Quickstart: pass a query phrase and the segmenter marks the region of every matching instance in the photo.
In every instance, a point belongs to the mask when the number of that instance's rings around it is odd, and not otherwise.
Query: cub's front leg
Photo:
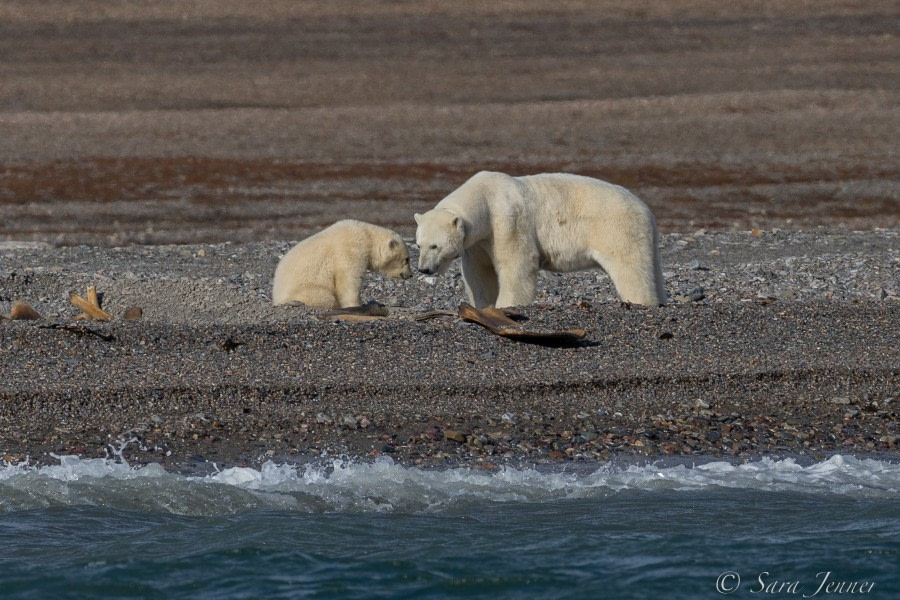
[[[362,283],[362,274],[357,274],[349,270],[341,273],[335,277],[336,295],[341,308],[359,306],[362,304],[360,294]]]

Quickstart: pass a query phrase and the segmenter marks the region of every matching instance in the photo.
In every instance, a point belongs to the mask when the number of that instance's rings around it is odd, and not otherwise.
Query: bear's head
[[[417,225],[416,242],[419,248],[418,270],[426,274],[441,273],[446,272],[451,262],[460,256],[463,250],[464,232],[463,220],[457,215],[445,209],[436,208],[423,214],[414,214]]]
[[[399,235],[392,231],[392,235],[388,238],[387,243],[380,247],[375,256],[374,270],[388,277],[407,279],[411,277],[411,271],[409,253],[407,246]]]

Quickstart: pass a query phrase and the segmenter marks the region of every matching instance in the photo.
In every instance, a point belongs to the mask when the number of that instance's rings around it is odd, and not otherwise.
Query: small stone
[[[775,292],[775,297],[782,299],[792,299],[796,297],[796,291],[792,288],[778,288]]]
[[[829,402],[833,404],[844,405],[848,405],[852,403],[849,397],[832,397]]]
[[[27,303],[23,301],[19,300],[13,303],[10,315],[10,320],[37,320],[42,318],[40,314]]]
[[[126,309],[123,316],[124,320],[133,321],[138,321],[142,320],[143,313],[141,307],[133,306]]]
[[[695,405],[697,408],[708,409],[712,406],[708,403],[708,402],[702,399],[698,399],[695,401]]]
[[[444,438],[448,440],[455,441],[459,443],[465,443],[466,439],[466,436],[460,432],[453,430],[444,430]]]
[[[204,257],[206,256],[206,252],[205,249],[202,248],[197,251],[197,256],[200,257]]]
[[[333,422],[333,417],[321,412],[316,414],[316,422],[319,424],[329,424]]]
[[[701,270],[701,266],[698,260],[694,259],[696,260],[692,260],[689,264],[688,269],[693,271],[700,270]]]
[[[516,425],[519,419],[512,413],[508,413],[501,414],[501,419],[504,423]]]
[[[703,300],[706,296],[703,288],[698,287],[691,290],[688,294],[691,301],[696,302]]]
[[[711,442],[717,442],[721,438],[721,434],[719,432],[715,431],[707,431],[706,436],[707,440]]]
[[[359,427],[363,429],[364,429],[368,428],[371,423],[369,419],[365,417],[361,417],[358,422]]]

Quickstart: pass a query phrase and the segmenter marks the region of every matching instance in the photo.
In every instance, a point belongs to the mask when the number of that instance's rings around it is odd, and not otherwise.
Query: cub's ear
[[[459,216],[455,216],[452,220],[451,222],[451,226],[455,228],[459,227],[460,220]]]
[[[422,214],[415,213],[414,216],[415,221],[418,225],[421,221]]]
[[[390,239],[389,242],[389,249],[391,249],[391,250],[395,249],[399,246],[399,242],[398,241],[394,239]]]

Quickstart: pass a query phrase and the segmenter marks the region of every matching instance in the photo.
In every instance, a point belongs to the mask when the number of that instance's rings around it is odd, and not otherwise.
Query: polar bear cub
[[[275,272],[273,288],[273,302],[277,305],[298,301],[311,307],[330,308],[357,306],[361,305],[360,292],[364,275],[368,269],[389,277],[408,279],[411,275],[408,249],[399,234],[386,228],[355,220],[342,220],[298,243],[280,260]]]
[[[545,174],[517,177],[494,172],[479,172],[424,214],[416,214],[416,242],[420,251],[418,269],[427,274],[445,272],[452,260],[461,257],[463,278],[470,302],[478,308],[490,306],[502,307],[526,305],[534,302],[538,269],[561,272],[600,268],[608,273],[621,299],[626,302],[655,306],[665,304],[666,296],[658,246],[658,232],[652,212],[641,200],[622,187],[592,178],[568,174]]]

